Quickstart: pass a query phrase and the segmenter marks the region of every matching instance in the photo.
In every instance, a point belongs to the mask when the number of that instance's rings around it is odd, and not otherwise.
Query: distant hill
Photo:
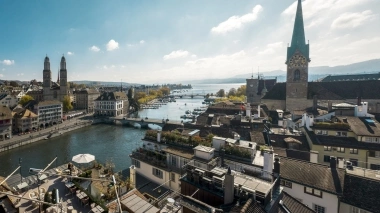
[[[380,59],[375,59],[356,63],[347,65],[343,65],[332,67],[327,66],[309,67],[309,81],[315,81],[321,78],[325,77],[329,75],[337,75],[354,74],[375,73],[380,72]],[[251,78],[252,73],[236,75],[230,78],[222,79],[214,79],[194,80],[187,82],[194,84],[214,84],[221,83],[219,84],[226,83],[245,83],[247,78]],[[271,79],[277,77],[277,82],[282,82],[286,81],[286,71],[282,70],[276,70],[268,72],[262,73],[266,79]],[[254,73],[254,78],[258,77]]]
[[[106,86],[120,86],[121,84],[122,83],[123,87],[136,86],[142,85],[140,84],[134,83],[120,82],[110,82],[96,81],[82,80],[80,81],[69,81],[77,84],[83,84],[91,86],[99,85]]]

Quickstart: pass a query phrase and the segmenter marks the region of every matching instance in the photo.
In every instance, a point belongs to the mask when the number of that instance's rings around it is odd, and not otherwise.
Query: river
[[[131,163],[129,156],[131,151],[141,146],[141,138],[145,135],[145,130],[119,126],[101,124],[86,127],[48,140],[44,140],[4,152],[0,153],[0,176],[7,176],[18,166],[19,158],[22,158],[22,175],[27,177],[29,168],[44,168],[57,156],[57,161],[58,165],[69,162],[73,156],[77,154],[88,153],[95,155],[96,160],[102,163],[108,161],[112,161],[115,165],[115,171],[120,171],[128,168]],[[169,103],[157,109],[148,109],[140,112],[140,116],[159,119],[180,120],[180,116],[185,114],[185,110],[190,110],[201,107],[203,99],[198,98],[192,99],[179,99],[175,102]],[[198,92],[211,93],[215,93],[220,89],[227,91],[231,88],[238,88],[243,84],[209,84],[207,85],[193,85],[193,89],[188,91],[198,95]]]

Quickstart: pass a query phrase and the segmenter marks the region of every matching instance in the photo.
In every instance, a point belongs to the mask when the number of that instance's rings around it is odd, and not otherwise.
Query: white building
[[[105,116],[114,117],[129,113],[128,112],[128,109],[129,105],[128,98],[124,92],[103,92],[98,98],[94,100],[95,104],[95,116]]]
[[[51,100],[47,101],[43,101],[39,102],[36,106],[36,111],[38,116],[39,126],[41,128],[57,124],[61,122],[62,122],[62,117],[63,113],[62,104],[60,101],[54,100]]]
[[[16,95],[12,93],[13,94],[4,94],[0,95],[0,104],[4,106],[4,105],[10,107],[10,108],[15,107],[18,103],[20,99]]]

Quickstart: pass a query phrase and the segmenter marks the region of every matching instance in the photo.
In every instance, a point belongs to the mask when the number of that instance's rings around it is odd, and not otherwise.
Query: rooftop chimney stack
[[[313,163],[318,163],[318,156],[319,152],[317,151],[311,150],[310,153],[310,162]]]
[[[263,165],[264,175],[262,175],[266,178],[271,179],[271,174],[273,171],[273,167],[274,159],[273,150],[267,149],[265,149],[264,152],[264,167]]]
[[[279,157],[275,157],[274,167],[273,169],[274,177],[275,177],[277,178],[280,174],[280,159]]]
[[[357,106],[361,106],[362,105],[361,101],[362,103],[361,98],[361,96],[358,96],[357,99]]]
[[[336,161],[336,157],[332,156],[330,158],[330,168],[333,170],[337,169],[336,168],[337,162]]]
[[[157,142],[160,142],[161,140],[161,130],[158,130],[157,133]]]
[[[234,176],[235,175],[231,174],[231,170],[229,166],[228,169],[228,170],[226,174],[225,173],[224,186],[224,204],[231,204],[233,202],[234,198]]]

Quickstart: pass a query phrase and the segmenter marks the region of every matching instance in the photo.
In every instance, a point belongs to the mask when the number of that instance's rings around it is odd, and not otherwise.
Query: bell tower
[[[43,80],[43,93],[45,94],[49,94],[51,86],[51,76],[52,76],[50,68],[50,61],[48,56],[46,56],[44,60]]]
[[[64,96],[67,95],[68,95],[67,75],[66,62],[65,58],[66,57],[62,56],[60,64],[60,71],[59,75],[60,79],[59,78],[60,88],[60,100],[62,101]]]
[[[303,17],[301,0],[298,0],[298,2],[294,26],[291,43],[287,50],[287,57],[286,61],[287,69],[286,92],[286,110],[303,109],[307,107],[308,83],[308,66],[310,61],[309,52],[309,44],[306,44],[305,39],[305,35]]]

